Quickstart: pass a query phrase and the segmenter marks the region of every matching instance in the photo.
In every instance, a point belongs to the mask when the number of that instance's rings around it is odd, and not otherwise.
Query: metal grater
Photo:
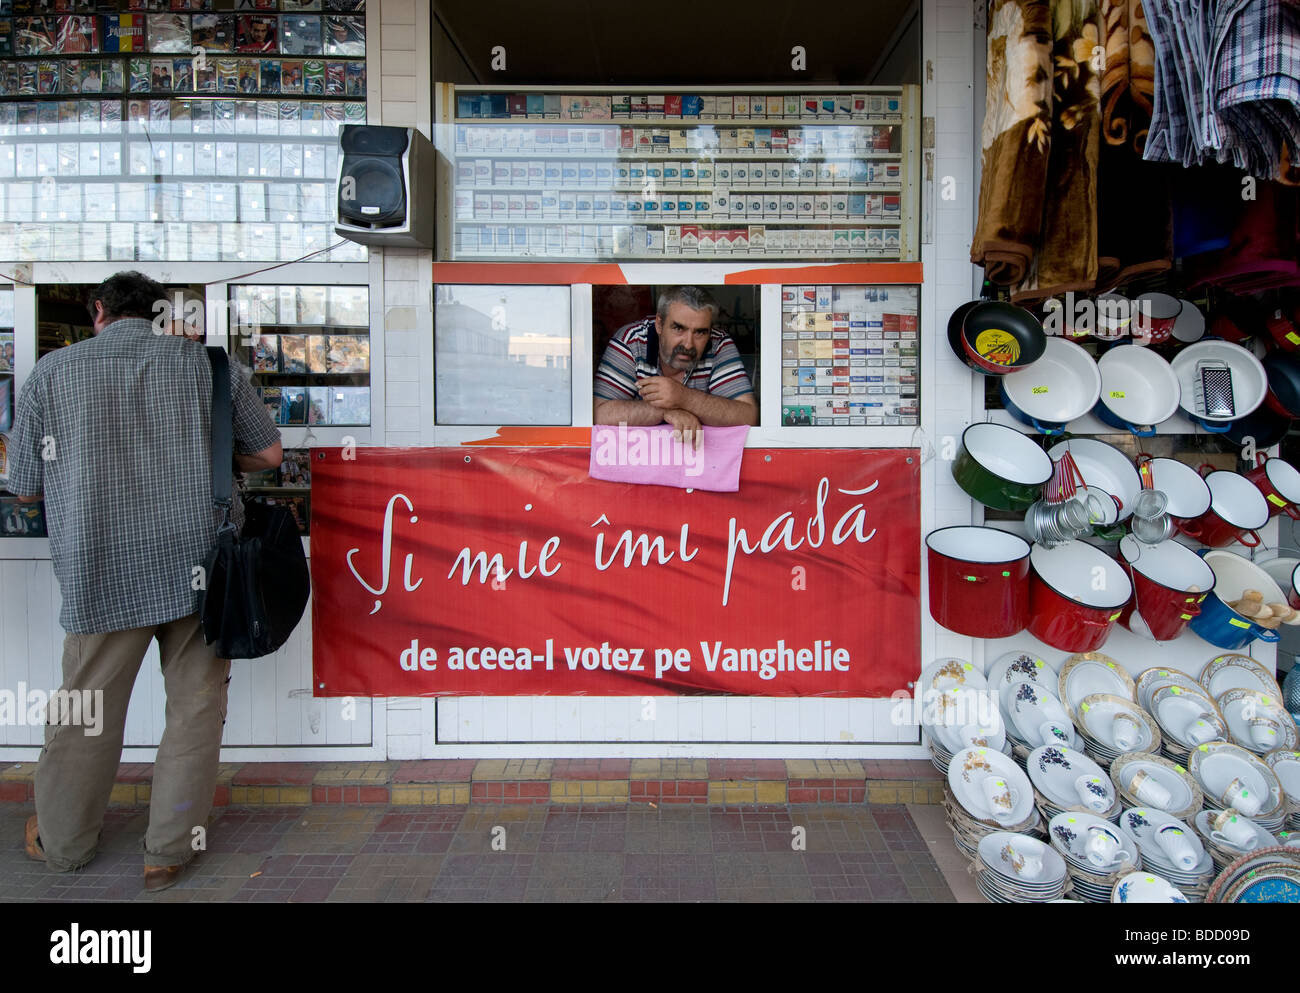
[[[1201,405],[1206,417],[1221,418],[1232,417],[1235,413],[1231,370],[1225,363],[1199,362],[1197,368],[1200,379]]]

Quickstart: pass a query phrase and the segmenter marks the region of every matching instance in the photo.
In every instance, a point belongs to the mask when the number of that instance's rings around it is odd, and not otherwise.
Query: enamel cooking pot
[[[1089,412],[1097,404],[1103,385],[1096,361],[1082,346],[1058,337],[1049,338],[1044,356],[1031,367],[1005,376],[1000,383],[1000,391],[1005,409],[1013,416],[1044,434],[1060,434],[1069,422]]]
[[[1177,519],[1177,526],[1183,533],[1209,547],[1220,548],[1237,541],[1250,548],[1258,547],[1260,540],[1256,530],[1266,525],[1270,517],[1267,501],[1255,484],[1240,474],[1224,470],[1216,470],[1209,464],[1200,467],[1211,493],[1211,506],[1206,512],[1193,519]]]
[[[968,636],[983,638],[1006,638],[1022,632],[1029,620],[1029,589],[1028,582],[1030,545],[1018,536],[990,527],[957,526],[936,530],[927,536],[929,606],[932,617],[946,629]]]
[[[1265,498],[1270,518],[1284,512],[1295,521],[1300,519],[1300,472],[1289,463],[1277,458],[1270,458],[1263,452],[1258,452],[1256,457],[1259,465],[1244,475],[1258,488]]]
[[[1093,546],[1077,540],[1050,549],[1035,543],[1031,552],[1029,632],[1044,643],[1063,651],[1075,653],[1095,651],[1104,645],[1132,594],[1132,584],[1123,566]]]
[[[1149,348],[1139,345],[1127,344],[1111,348],[1097,361],[1101,377],[1100,398],[1093,412],[1105,423],[1142,437],[1154,436],[1157,425],[1173,416],[1178,411],[1181,394],[1179,382],[1170,365],[1164,358]]]
[[[1208,549],[1200,553],[1213,571],[1216,579],[1214,589],[1201,605],[1201,613],[1191,620],[1190,627],[1199,636],[1211,644],[1230,651],[1240,650],[1255,639],[1267,642],[1278,642],[1279,632],[1265,628],[1227,606],[1228,602],[1239,601],[1247,589],[1260,590],[1266,603],[1283,602],[1285,598],[1278,586],[1263,569],[1234,552]]]
[[[1160,642],[1176,639],[1200,610],[1200,604],[1214,587],[1215,577],[1211,568],[1195,551],[1175,541],[1165,541],[1155,545],[1142,544],[1130,535],[1119,541],[1119,553],[1134,584],[1134,595],[1121,616],[1121,622],[1134,633],[1144,634]]]
[[[1030,438],[1007,426],[983,422],[969,426],[963,433],[957,456],[952,465],[953,478],[967,495],[988,507],[1005,511],[1024,512],[1041,494],[1041,488],[1050,478],[1054,468],[1051,458]]]
[[[1199,517],[1211,508],[1212,494],[1203,476],[1190,466],[1171,458],[1155,458],[1143,452],[1137,459],[1139,473],[1149,472],[1152,479],[1152,488],[1164,492],[1167,498],[1166,510],[1170,517],[1185,520]]]

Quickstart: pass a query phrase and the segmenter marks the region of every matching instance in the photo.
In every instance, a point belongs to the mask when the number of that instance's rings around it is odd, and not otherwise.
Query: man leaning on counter
[[[698,445],[702,437],[700,426],[757,425],[758,405],[735,344],[725,332],[713,326],[721,309],[711,295],[699,287],[680,286],[667,289],[659,295],[656,314],[618,330],[607,347],[595,376],[593,421],[598,424],[655,425],[666,422],[674,428],[674,436]]]

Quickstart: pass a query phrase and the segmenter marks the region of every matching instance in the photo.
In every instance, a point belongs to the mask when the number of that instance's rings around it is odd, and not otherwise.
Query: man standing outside
[[[699,446],[702,426],[756,425],[759,413],[752,387],[733,340],[714,325],[720,309],[709,293],[697,287],[679,286],[665,289],[658,298],[656,315],[625,327],[615,334],[607,347],[595,377],[593,421],[598,424],[654,425],[665,422],[673,426],[675,436]]]
[[[170,887],[194,855],[194,829],[207,823],[215,787],[231,664],[204,643],[196,605],[203,564],[216,539],[217,516],[212,503],[210,450],[211,368],[203,346],[152,320],[168,297],[162,286],[138,273],[118,273],[94,289],[89,304],[96,336],[41,358],[19,397],[12,436],[10,490],[29,503],[44,497],[53,565],[62,593],[61,623],[67,632],[62,655],[63,691],[101,694],[102,733],[91,737],[77,727],[49,724],[35,779],[36,815],[26,823],[26,854],[59,872],[79,869],[94,857],[120,757],[131,690],[149,644],[157,638],[166,693],[166,727],[156,753],[148,829],[143,839],[145,889]],[[237,362],[230,363],[236,465],[244,472],[273,467],[283,459],[279,434]],[[242,525],[242,509],[235,499],[232,510],[236,525]]]

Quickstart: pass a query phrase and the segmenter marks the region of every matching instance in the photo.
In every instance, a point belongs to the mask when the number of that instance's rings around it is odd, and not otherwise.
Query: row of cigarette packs
[[[323,180],[335,174],[337,161],[335,149],[324,146],[274,142],[236,144],[210,141],[129,143],[127,169],[123,172],[121,142],[82,141],[39,144],[19,142],[0,149],[0,178],[37,179],[44,177],[89,178],[122,176],[175,177],[208,176],[257,181],[278,179]],[[315,185],[304,194],[309,206],[314,205]],[[310,217],[306,220],[328,220],[329,216]]]
[[[0,103],[0,138],[15,135],[20,137],[89,134],[147,133],[153,138],[161,134],[232,134],[241,135],[290,134],[325,138],[330,144],[345,123],[365,123],[365,103],[353,102],[194,99],[190,100],[132,100],[125,103],[126,118],[124,123],[122,100]]]
[[[368,425],[370,421],[370,387],[316,386],[277,386],[258,388],[262,399],[274,423],[285,425]]]
[[[781,289],[781,307],[784,319],[792,319],[792,315],[802,311],[814,312],[814,321],[823,319],[816,312],[830,312],[831,321],[838,321],[847,314],[850,321],[855,320],[858,313],[883,310],[879,305],[894,300],[893,309],[901,311],[899,317],[910,316],[914,321],[918,299],[917,287],[905,285],[844,285],[784,285]]]
[[[897,333],[914,338],[918,329],[918,319],[915,313],[880,312],[872,313],[862,305],[852,310],[830,312],[818,310],[794,311],[782,311],[782,334],[792,333],[795,338],[811,334],[819,336],[823,333],[838,339],[842,334],[857,333],[873,334],[877,332]],[[783,287],[783,291],[798,290],[801,287]],[[813,287],[806,288],[817,292]]]
[[[309,335],[305,334],[275,335],[260,334],[252,336],[250,346],[250,362],[253,373],[304,374],[352,374],[369,372],[369,338],[361,335]]]
[[[457,221],[520,220],[525,221],[607,219],[636,223],[643,218],[646,223],[715,219],[750,220],[867,221],[898,222],[902,200],[898,194],[869,194],[794,192],[741,192],[718,190],[644,197],[635,193],[558,191],[473,193],[458,190],[453,201]]]
[[[820,187],[882,185],[898,187],[902,179],[902,163],[897,159],[852,159],[839,161],[813,161],[801,160],[757,162],[750,160],[588,160],[462,159],[457,161],[457,183],[459,189],[483,188],[609,189],[684,188]]]
[[[793,119],[826,121],[901,120],[902,110],[901,91],[880,93],[792,94],[693,94],[641,93],[620,95],[533,93],[457,93],[457,118],[479,118],[601,120],[636,119]]]
[[[234,287],[233,299],[236,306],[232,317],[242,333],[257,333],[256,328],[273,326],[299,326],[365,327],[369,325],[369,288],[362,286],[258,285],[246,284]]]
[[[874,256],[897,259],[901,249],[899,229],[861,228],[814,229],[770,228],[760,225],[721,229],[694,225],[669,225],[661,227],[642,225],[485,225],[461,225],[457,231],[457,247],[459,256],[491,255],[520,257],[541,256],[637,256],[652,255],[843,256]]]
[[[871,125],[773,128],[769,127],[724,127],[656,128],[627,126],[539,127],[499,127],[464,125],[456,127],[456,154],[502,153],[507,154],[577,155],[618,153],[651,156],[671,154],[810,155],[900,151],[901,133],[897,125]]]
[[[787,426],[909,426],[919,423],[919,407],[916,400],[890,397],[849,401],[846,397],[812,397],[800,395],[782,395],[782,425]]]
[[[286,262],[312,255],[318,259],[341,262],[365,261],[365,247],[351,242],[331,248],[338,240],[329,224],[98,223],[24,223],[0,222],[0,245],[8,245],[18,261],[263,261]]]
[[[61,181],[49,188],[39,183],[0,183],[0,220],[19,222],[33,221],[54,223],[167,222],[253,224],[275,224],[330,223],[333,218],[332,186],[324,183],[283,184],[247,183],[82,183]]]

